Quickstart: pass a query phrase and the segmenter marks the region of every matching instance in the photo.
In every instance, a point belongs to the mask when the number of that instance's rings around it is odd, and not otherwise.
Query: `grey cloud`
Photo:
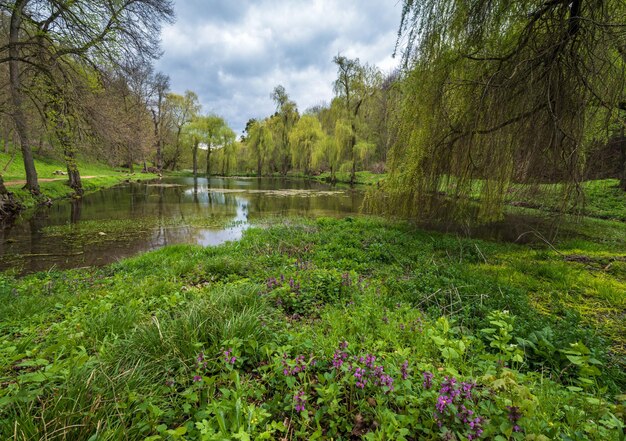
[[[301,110],[332,98],[332,82],[335,76],[335,67],[332,63],[333,56],[341,53],[373,64],[388,63],[394,47],[396,31],[400,18],[400,4],[395,0],[306,0],[280,1],[176,0],[178,22],[164,29],[162,40],[164,55],[157,63],[157,69],[171,76],[173,91],[181,93],[188,88],[198,93],[205,112],[212,111],[223,115],[236,131],[240,132],[250,117],[264,117],[274,112],[274,104],[268,96],[276,84],[284,85]]]

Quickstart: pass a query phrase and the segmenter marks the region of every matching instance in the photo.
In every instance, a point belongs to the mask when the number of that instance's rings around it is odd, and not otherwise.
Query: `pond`
[[[23,274],[38,271],[105,265],[120,259],[165,246],[182,243],[209,246],[237,240],[250,225],[271,217],[298,216],[315,217],[324,216],[343,217],[359,213],[365,194],[363,190],[332,187],[315,181],[273,178],[195,178],[188,177],[124,184],[88,195],[80,200],[58,202],[49,207],[41,207],[25,214],[13,223],[0,227],[0,271],[11,269]],[[416,225],[421,228],[464,236],[501,241],[521,243],[535,242],[543,246],[557,238],[586,238],[590,231],[594,240],[623,242],[626,235],[626,224],[595,221],[586,227],[576,220],[562,223],[536,213],[527,214],[509,211],[502,221],[484,225],[467,226],[449,222],[423,222]]]
[[[265,178],[167,178],[157,181],[124,184],[88,195],[80,200],[58,202],[49,207],[41,207],[0,229],[0,271],[13,268],[22,273],[46,270],[72,268],[107,264],[132,255],[169,245],[183,243],[209,246],[239,239],[246,228],[256,220],[270,216],[345,216],[358,213],[364,197],[363,191],[336,188],[314,181]]]

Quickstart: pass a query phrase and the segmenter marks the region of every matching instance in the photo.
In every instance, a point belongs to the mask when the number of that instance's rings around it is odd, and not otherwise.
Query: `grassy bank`
[[[4,153],[0,153],[0,168],[4,168],[8,164],[6,170],[3,174],[3,178],[7,187],[27,209],[49,198],[55,200],[70,197],[73,193],[72,189],[67,185],[66,177],[54,173],[58,171],[66,172],[65,164],[58,160],[42,157],[35,158],[35,164],[40,182],[40,188],[43,196],[39,198],[33,198],[31,194],[22,188],[24,183],[15,181],[23,181],[25,177],[24,165],[21,155],[17,154],[13,157]],[[129,179],[149,179],[157,177],[151,174],[129,174],[127,169],[115,169],[102,164],[82,161],[77,165],[83,178],[82,182],[85,193],[89,193],[112,186]]]
[[[533,248],[467,239],[416,230],[408,225],[366,218],[338,220],[281,220],[246,232],[242,241],[218,247],[173,246],[99,269],[42,273],[21,278],[0,276],[0,436],[3,440],[51,438],[107,440],[338,439],[399,440],[436,439],[623,439],[624,341],[622,322],[626,308],[626,262],[623,255],[582,240],[557,244],[558,252],[542,247]],[[614,241],[626,241],[626,235],[616,235]]]

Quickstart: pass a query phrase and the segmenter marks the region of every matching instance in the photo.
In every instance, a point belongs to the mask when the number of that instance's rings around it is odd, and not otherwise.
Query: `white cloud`
[[[225,117],[234,129],[240,132],[249,118],[266,116],[274,112],[274,105],[269,96],[275,85],[282,84],[301,110],[332,98],[332,85],[336,72],[331,58],[339,53],[379,66],[384,71],[390,71],[398,62],[391,57],[394,47],[401,6],[396,0],[381,1],[377,0],[265,0],[255,1],[209,0],[176,0],[178,22],[163,29],[162,40],[164,55],[156,67],[171,77],[173,90],[179,94],[188,89],[198,92],[204,110],[218,113]]]

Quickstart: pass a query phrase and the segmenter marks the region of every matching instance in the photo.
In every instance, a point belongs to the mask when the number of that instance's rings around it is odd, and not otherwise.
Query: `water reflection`
[[[209,246],[240,239],[250,221],[267,215],[344,216],[358,212],[364,196],[360,191],[345,190],[337,191],[324,184],[302,180],[242,178],[172,178],[150,183],[128,184],[94,193],[82,199],[57,203],[50,207],[40,207],[12,223],[0,228],[0,270],[17,267],[21,273],[58,268],[69,268],[104,264],[145,251],[172,244],[187,243]]]

